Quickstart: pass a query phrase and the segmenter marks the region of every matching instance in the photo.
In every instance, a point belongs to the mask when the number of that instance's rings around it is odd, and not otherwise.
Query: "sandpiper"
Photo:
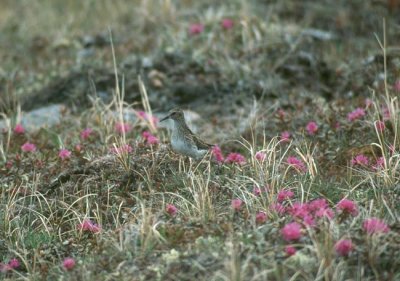
[[[203,141],[194,134],[189,128],[186,123],[183,111],[180,109],[172,109],[167,116],[160,120],[160,122],[168,119],[172,119],[173,123],[171,138],[171,146],[174,151],[183,155],[188,156],[197,160],[202,158],[208,151],[213,145],[207,143]]]

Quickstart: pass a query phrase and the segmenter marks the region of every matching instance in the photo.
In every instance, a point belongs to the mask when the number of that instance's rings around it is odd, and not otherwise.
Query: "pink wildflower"
[[[243,203],[244,202],[240,199],[233,199],[231,202],[231,207],[232,207],[234,211],[238,211],[240,210]]]
[[[285,241],[293,241],[297,240],[301,238],[301,226],[300,224],[296,222],[292,222],[292,223],[287,224],[281,229],[281,233]]]
[[[278,214],[281,215],[285,213],[286,209],[282,204],[278,203],[274,203],[270,205],[270,209],[274,211]]]
[[[309,227],[314,227],[315,225],[315,221],[313,217],[311,216],[313,215],[306,215],[303,217],[303,221],[304,225],[308,226]]]
[[[259,151],[255,154],[255,158],[259,161],[262,162],[264,161],[266,157],[266,153],[262,152],[263,151]]]
[[[147,120],[147,113],[144,111],[138,110],[140,111],[136,111],[136,113],[139,117],[139,118]]]
[[[253,190],[253,194],[256,196],[260,196],[261,194],[261,189],[259,187],[255,186],[254,186]]]
[[[316,122],[312,121],[311,121],[306,125],[306,129],[309,135],[314,135],[318,130],[318,126]]]
[[[221,24],[223,28],[227,30],[231,29],[234,25],[234,23],[232,19],[226,18],[222,20]]]
[[[262,224],[266,222],[267,218],[267,216],[265,212],[260,211],[260,213],[259,211],[256,215],[256,223],[258,224]]]
[[[58,156],[62,159],[60,160],[65,160],[71,157],[71,151],[70,151],[67,149],[61,149],[59,152]]]
[[[304,163],[301,160],[294,156],[289,156],[287,160],[288,164],[295,169],[300,172],[306,172],[307,170]]]
[[[25,129],[21,124],[17,124],[14,129],[14,133],[17,134],[23,134],[25,133]]]
[[[315,212],[315,216],[320,218],[324,218],[325,217],[329,219],[330,220],[334,218],[334,213],[332,209],[330,208],[326,208],[324,209],[320,209]]]
[[[101,227],[95,223],[94,223],[89,219],[85,219],[82,223],[78,224],[77,228],[82,231],[85,232],[98,233],[101,231]]]
[[[385,123],[383,121],[379,120],[375,122],[375,127],[378,132],[383,132],[385,129]]]
[[[281,203],[286,200],[291,199],[294,195],[294,193],[292,191],[288,190],[283,190],[279,191],[279,192],[277,196],[277,202]]]
[[[91,128],[85,128],[85,129],[81,131],[80,135],[81,139],[85,140],[89,138],[93,131]]]
[[[129,132],[131,130],[131,126],[127,123],[120,122],[115,124],[115,129],[117,133],[121,134]]]
[[[74,259],[70,257],[63,259],[63,268],[68,271],[73,269],[74,268],[76,263]]]
[[[356,108],[355,110],[349,113],[348,113],[347,117],[348,121],[352,122],[363,117],[366,114],[364,109],[360,108]]]
[[[129,144],[125,144],[120,147],[112,147],[109,149],[111,153],[117,154],[126,153],[130,153],[134,150],[133,149]]]
[[[218,163],[220,163],[224,162],[224,157],[222,153],[221,149],[218,145],[214,145],[211,150],[213,155]]]
[[[9,262],[5,264],[6,263],[0,263],[0,272],[5,273],[14,269],[17,269],[20,265],[20,263],[18,259],[14,258],[9,261]]]
[[[18,259],[15,258],[11,259],[8,263],[8,265],[11,267],[9,268],[15,269],[19,267],[20,265],[20,261]]]
[[[363,227],[366,232],[371,235],[377,233],[385,233],[389,232],[390,229],[386,223],[381,220],[377,218],[368,218],[370,219],[366,219],[363,223]]]
[[[25,143],[21,146],[22,151],[25,152],[32,152],[36,151],[36,145],[32,143],[27,142]]]
[[[233,153],[229,153],[225,160],[226,163],[236,163],[240,165],[242,165],[246,163],[246,160],[244,156],[239,153],[235,153],[231,152]]]
[[[285,131],[281,133],[281,142],[284,143],[290,142],[290,138],[291,136],[290,132],[286,131]]]
[[[303,204],[299,202],[295,202],[290,208],[289,206],[289,213],[294,217],[299,218],[303,218],[309,215],[308,205],[307,204]]]
[[[369,160],[368,162],[368,157],[362,154],[356,156],[351,160],[351,164],[354,166],[358,165],[361,166],[368,166]]]
[[[358,214],[358,210],[357,205],[354,201],[347,199],[343,199],[337,204],[336,208],[342,212],[343,213],[351,214],[353,216],[357,216]]]
[[[144,131],[142,134],[142,136],[146,141],[148,145],[152,145],[160,143],[159,142],[158,138],[153,135],[149,132],[148,131]]]
[[[150,145],[158,144],[159,142],[158,138],[152,135],[153,136],[149,136],[147,139],[147,143]]]
[[[371,167],[375,170],[379,170],[385,168],[385,158],[383,156],[379,157],[376,161],[376,163]]]
[[[348,256],[348,254],[352,251],[354,247],[352,241],[349,239],[342,239],[338,241],[337,242],[334,247],[335,247],[336,253],[341,256]]]
[[[326,199],[322,198],[318,199],[316,199],[308,203],[308,210],[314,212],[321,209],[326,209],[328,207],[328,203],[327,203]]]
[[[192,35],[197,35],[203,32],[204,30],[204,25],[200,23],[194,23],[190,25],[189,30],[189,34]]]
[[[295,252],[297,251],[296,248],[290,245],[287,245],[285,248],[285,252],[287,255],[288,256],[292,256],[297,253]]]
[[[165,210],[170,216],[174,216],[176,215],[178,210],[176,206],[172,204],[167,204]]]

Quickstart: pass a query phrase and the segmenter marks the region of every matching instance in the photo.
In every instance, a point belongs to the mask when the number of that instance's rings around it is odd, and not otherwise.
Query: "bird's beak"
[[[164,121],[170,118],[170,115],[168,115],[166,116],[160,120],[160,122]]]

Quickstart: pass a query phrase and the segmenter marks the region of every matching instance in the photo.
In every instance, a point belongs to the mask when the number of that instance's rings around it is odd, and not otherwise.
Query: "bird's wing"
[[[186,137],[188,141],[192,143],[199,149],[210,149],[213,145],[205,142],[199,138],[187,127],[186,129],[188,130],[189,134],[186,134]]]
[[[199,138],[197,136],[193,135],[193,140],[196,146],[200,149],[209,149],[214,145],[205,142]]]

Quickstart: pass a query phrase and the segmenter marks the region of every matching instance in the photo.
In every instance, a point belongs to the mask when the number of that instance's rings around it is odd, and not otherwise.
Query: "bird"
[[[173,122],[171,137],[171,145],[173,150],[181,155],[188,156],[197,160],[202,159],[207,153],[214,145],[207,143],[202,140],[191,131],[186,123],[184,113],[181,109],[177,108],[169,111],[169,114],[160,120],[160,123],[170,118]]]

